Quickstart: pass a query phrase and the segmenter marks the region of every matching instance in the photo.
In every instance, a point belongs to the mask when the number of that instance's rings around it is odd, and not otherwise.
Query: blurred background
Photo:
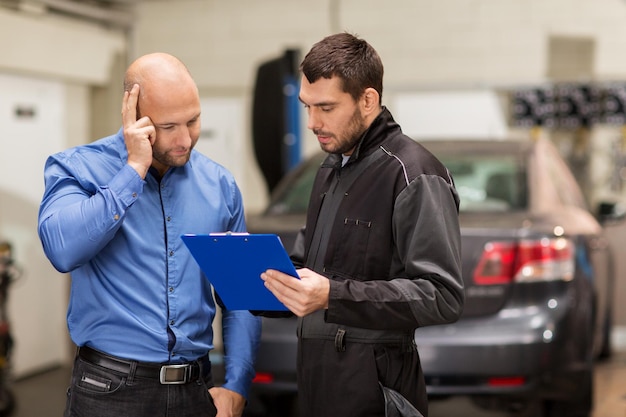
[[[552,140],[572,169],[591,205],[601,199],[623,197],[626,157],[624,104],[626,100],[626,0],[385,0],[324,0],[315,2],[298,0],[0,0],[0,241],[10,242],[12,270],[16,275],[6,302],[14,346],[11,359],[12,376],[19,380],[71,362],[74,350],[66,334],[65,315],[69,278],[55,271],[45,258],[36,232],[37,212],[43,189],[43,164],[49,154],[114,133],[121,126],[120,113],[123,72],[129,63],[142,54],[158,51],[174,54],[187,64],[201,91],[203,132],[196,148],[229,168],[239,182],[250,215],[262,211],[277,180],[318,147],[297,104],[297,65],[311,45],[328,34],[346,31],[362,36],[378,50],[385,66],[385,89],[382,98],[406,133],[415,139],[445,137],[504,139],[511,136],[539,134]],[[626,348],[626,303],[615,303],[613,341],[618,350]],[[607,231],[617,247],[625,247],[626,235],[621,227]],[[626,261],[618,256],[618,281],[625,281]],[[258,142],[264,133],[277,139]],[[267,133],[278,126],[282,129],[276,136]],[[279,160],[267,159],[278,149]]]

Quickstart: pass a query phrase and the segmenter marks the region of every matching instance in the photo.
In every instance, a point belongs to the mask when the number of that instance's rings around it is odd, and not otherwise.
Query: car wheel
[[[546,417],[546,405],[544,401],[540,399],[535,400],[530,400],[527,402],[522,404],[518,404],[518,407],[509,415],[512,417]]]
[[[280,395],[272,395],[262,396],[260,399],[264,406],[267,416],[276,417],[298,417],[298,409],[297,396],[294,394],[282,394]]]
[[[602,344],[599,351],[598,356],[599,359],[604,360],[610,358],[612,354],[611,338],[612,326],[612,310],[613,309],[609,308],[605,318],[605,322],[603,327],[602,340]]]
[[[570,401],[561,401],[554,400],[547,402],[547,412],[546,417],[561,417],[565,416],[572,417],[590,417],[592,412],[593,404],[593,378],[592,371],[588,371],[581,375],[579,389]]]

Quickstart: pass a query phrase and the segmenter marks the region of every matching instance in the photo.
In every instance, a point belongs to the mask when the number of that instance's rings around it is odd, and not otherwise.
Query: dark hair
[[[301,64],[300,69],[309,82],[313,83],[322,77],[329,79],[336,75],[342,82],[343,91],[351,95],[355,101],[360,97],[366,88],[374,88],[382,100],[383,80],[384,71],[382,62],[376,50],[364,40],[348,33],[341,33],[328,36],[315,44],[307,54]]]

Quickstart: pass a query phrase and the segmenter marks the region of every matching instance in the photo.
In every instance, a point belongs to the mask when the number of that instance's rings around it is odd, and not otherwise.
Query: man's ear
[[[365,89],[365,90],[361,98],[362,107],[362,111],[364,115],[368,115],[373,114],[378,115],[380,108],[380,97],[378,93],[374,88],[369,87]]]

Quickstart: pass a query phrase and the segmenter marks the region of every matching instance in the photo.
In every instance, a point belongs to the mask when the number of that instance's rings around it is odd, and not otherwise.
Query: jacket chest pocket
[[[333,245],[335,249],[332,254],[332,269],[343,271],[354,277],[363,276],[366,271],[366,259],[368,255],[368,249],[370,237],[372,230],[372,222],[368,220],[345,218],[340,233],[337,234],[337,238]]]

